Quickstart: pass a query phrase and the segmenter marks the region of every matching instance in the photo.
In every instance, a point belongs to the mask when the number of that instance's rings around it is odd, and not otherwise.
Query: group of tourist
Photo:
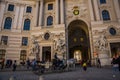
[[[13,63],[11,62],[11,60],[8,61],[6,61],[6,65],[3,64],[5,63],[5,59],[3,59],[0,61],[0,64],[1,64],[1,71],[5,67],[9,68],[9,67],[12,67],[12,69],[13,71],[16,71],[16,68],[17,68],[17,63],[16,60],[13,61]],[[113,56],[113,58],[111,62],[112,65],[113,65],[113,69],[116,71],[118,70],[120,71],[120,56]],[[34,59],[30,62],[30,60],[28,59],[26,60],[26,63],[25,63],[27,67],[27,69],[29,69],[29,67],[32,67],[32,68],[34,71],[35,68],[37,63],[36,61],[36,59]],[[88,62],[84,60],[84,61],[81,61],[80,64],[83,67],[83,69],[85,71],[87,70],[87,66],[89,66],[89,64],[88,63],[89,61]],[[55,61],[58,61],[54,63],[55,66],[58,66],[59,63],[61,64],[60,61],[59,61],[60,59],[58,58],[57,53],[55,53],[54,57]],[[101,67],[101,62],[99,58],[97,58],[97,67]],[[24,66],[23,64],[22,66]],[[58,62],[60,62],[58,63]]]
[[[12,68],[12,71],[16,71],[17,65],[17,61],[15,59],[14,61],[10,60],[6,60],[6,61],[5,63],[5,59],[1,59],[0,62],[0,66],[1,70],[5,68]],[[29,69],[30,65],[31,64],[29,58],[26,62],[27,66],[27,69]],[[21,63],[22,65],[23,67],[23,63]],[[25,63],[24,62],[24,64],[25,64]]]

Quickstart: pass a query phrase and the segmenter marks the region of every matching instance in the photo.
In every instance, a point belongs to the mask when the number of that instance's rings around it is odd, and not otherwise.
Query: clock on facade
[[[46,40],[48,40],[50,38],[50,34],[49,33],[45,33],[44,38]]]
[[[79,10],[74,10],[73,13],[74,15],[78,15],[79,14]]]

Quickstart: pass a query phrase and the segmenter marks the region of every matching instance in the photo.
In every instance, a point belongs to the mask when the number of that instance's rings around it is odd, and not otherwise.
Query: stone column
[[[118,0],[112,0],[114,1],[114,5],[117,18],[120,23],[120,14],[119,16],[120,12],[119,4]]]
[[[19,4],[17,4],[15,10],[15,17],[13,22],[13,26],[12,29],[16,29],[18,25],[17,26],[18,22],[19,17],[18,19],[19,15],[19,11],[20,7]]]
[[[94,7],[95,15],[97,21],[100,21],[100,15],[98,5],[98,0],[93,0]]]
[[[60,15],[61,24],[64,24],[64,5],[63,0],[60,0],[60,11],[61,17]]]
[[[44,4],[43,0],[40,1],[40,6],[39,19],[39,26],[42,26],[42,22],[43,14],[43,2]]]
[[[4,17],[5,6],[6,6],[4,2],[1,2],[0,5],[0,32],[2,28],[3,17]]]
[[[36,10],[35,19],[35,26],[38,26],[38,13],[39,9],[38,11],[39,7],[39,1],[36,1],[36,6],[35,10],[36,8],[35,12]]]
[[[94,21],[94,16],[93,9],[92,0],[88,0],[89,7],[90,13],[91,21]]]
[[[59,0],[56,0],[56,24],[59,24]]]
[[[68,44],[66,44],[66,59],[69,59],[69,51]],[[66,43],[70,42],[68,40],[68,28],[65,29],[66,33],[65,32],[66,39]]]
[[[24,23],[23,17],[25,6],[24,5],[20,5],[20,10],[18,23],[18,28],[20,31],[23,27]],[[22,24],[23,24],[23,25],[22,26]]]

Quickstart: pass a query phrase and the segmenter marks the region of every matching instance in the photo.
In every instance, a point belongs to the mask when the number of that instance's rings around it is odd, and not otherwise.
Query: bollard
[[[40,75],[39,80],[44,80],[42,75],[41,77]]]

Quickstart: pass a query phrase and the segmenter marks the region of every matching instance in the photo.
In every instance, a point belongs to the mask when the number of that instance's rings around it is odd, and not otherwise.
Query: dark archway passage
[[[83,60],[87,60],[91,58],[90,55],[90,47],[89,36],[88,27],[84,21],[78,20],[74,20],[76,21],[73,21],[69,24],[68,29],[68,46],[69,54],[69,58],[75,58],[78,60],[76,61]]]

